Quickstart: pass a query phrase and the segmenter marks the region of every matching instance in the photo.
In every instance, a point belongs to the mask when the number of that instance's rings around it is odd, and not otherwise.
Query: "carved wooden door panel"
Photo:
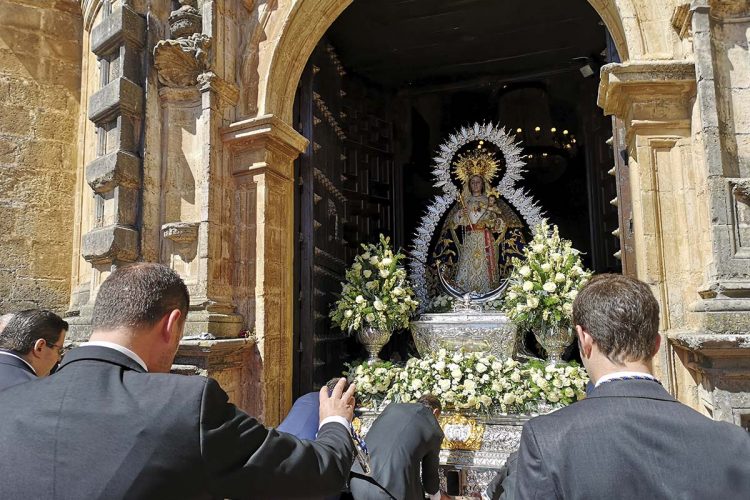
[[[393,230],[393,190],[392,125],[383,118],[385,105],[378,95],[356,79],[347,75],[332,47],[324,39],[315,49],[301,78],[295,106],[295,123],[299,131],[311,141],[307,150],[296,162],[298,185],[295,210],[298,244],[295,256],[295,344],[297,351],[295,362],[295,396],[315,389],[342,371],[344,362],[357,357],[360,348],[352,338],[342,338],[342,333],[330,323],[328,313],[340,290],[346,269],[358,251],[361,242],[376,241],[380,231],[390,235]]]

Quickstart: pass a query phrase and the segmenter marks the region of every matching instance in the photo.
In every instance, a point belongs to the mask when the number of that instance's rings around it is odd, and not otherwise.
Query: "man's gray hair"
[[[573,304],[573,323],[579,325],[592,336],[601,352],[613,363],[620,364],[626,361],[649,360],[655,355],[654,348],[659,326],[659,304],[647,284],[636,279],[616,274],[602,274],[594,277],[581,289]]]

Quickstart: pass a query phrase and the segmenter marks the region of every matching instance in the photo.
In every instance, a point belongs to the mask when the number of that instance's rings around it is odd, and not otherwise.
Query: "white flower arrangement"
[[[591,277],[591,272],[583,268],[579,251],[573,248],[571,242],[560,238],[557,226],[552,224],[551,232],[546,220],[535,227],[533,240],[524,249],[523,259],[513,258],[513,269],[510,276],[510,284],[504,300],[504,312],[517,324],[534,328],[543,324],[564,325],[570,322],[572,311],[572,304],[582,286]]]
[[[345,331],[357,330],[366,326],[370,326],[389,331],[408,327],[410,317],[416,309],[417,305],[412,289],[408,282],[406,272],[400,263],[405,257],[401,252],[394,253],[390,246],[390,239],[381,234],[379,244],[362,244],[364,252],[356,256],[353,264],[346,272],[346,283],[341,283],[342,289],[341,296],[330,313],[331,321]]]
[[[445,409],[509,413],[522,413],[534,411],[545,404],[555,407],[564,406],[584,397],[584,389],[588,379],[584,370],[575,363],[552,365],[539,361],[523,363],[510,359],[503,361],[484,353],[449,352],[444,348],[424,358],[410,358],[403,367],[383,363],[374,365],[363,364],[348,372],[357,386],[359,404],[377,406],[383,401],[413,402],[424,394],[431,394],[439,398]]]

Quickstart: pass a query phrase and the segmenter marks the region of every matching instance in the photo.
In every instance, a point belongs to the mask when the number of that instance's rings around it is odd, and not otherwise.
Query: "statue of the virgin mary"
[[[458,156],[454,164],[454,172],[462,185],[458,199],[447,215],[432,257],[441,262],[445,276],[465,292],[487,292],[498,287],[501,280],[508,275],[511,257],[520,255],[524,243],[523,224],[518,216],[497,194],[491,187],[491,182],[497,173],[498,165],[492,153],[485,149],[477,149]]]

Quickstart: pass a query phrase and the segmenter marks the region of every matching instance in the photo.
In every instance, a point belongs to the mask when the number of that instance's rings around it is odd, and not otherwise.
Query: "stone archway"
[[[729,254],[731,222],[712,220],[711,214],[736,212],[743,188],[730,179],[710,177],[739,167],[723,167],[716,112],[718,90],[714,88],[711,15],[728,16],[728,23],[741,23],[744,18],[722,11],[722,0],[698,0],[692,5],[674,0],[588,0],[611,32],[623,61],[603,68],[598,103],[605,113],[620,118],[624,124],[633,217],[627,227],[634,241],[636,275],[651,285],[662,306],[663,348],[657,366],[668,388],[683,401],[703,410],[695,387],[704,379],[682,350],[698,353],[703,347],[683,337],[706,331],[721,334],[740,331],[737,314],[750,309],[743,301],[722,300],[725,282],[730,290],[750,290],[750,278],[736,279],[738,266],[747,265],[743,259]],[[256,204],[254,218],[256,237],[255,323],[265,367],[263,389],[267,418],[271,421],[291,404],[292,328],[292,276],[274,274],[274,270],[293,268],[293,161],[307,142],[290,126],[296,86],[311,51],[332,23],[349,4],[350,0],[290,1],[244,2],[253,13],[255,31],[243,51],[251,54],[252,78],[241,82],[241,87],[251,87],[252,105],[238,109],[239,116],[251,116],[224,129],[224,141],[229,147],[233,172],[251,173]]]

